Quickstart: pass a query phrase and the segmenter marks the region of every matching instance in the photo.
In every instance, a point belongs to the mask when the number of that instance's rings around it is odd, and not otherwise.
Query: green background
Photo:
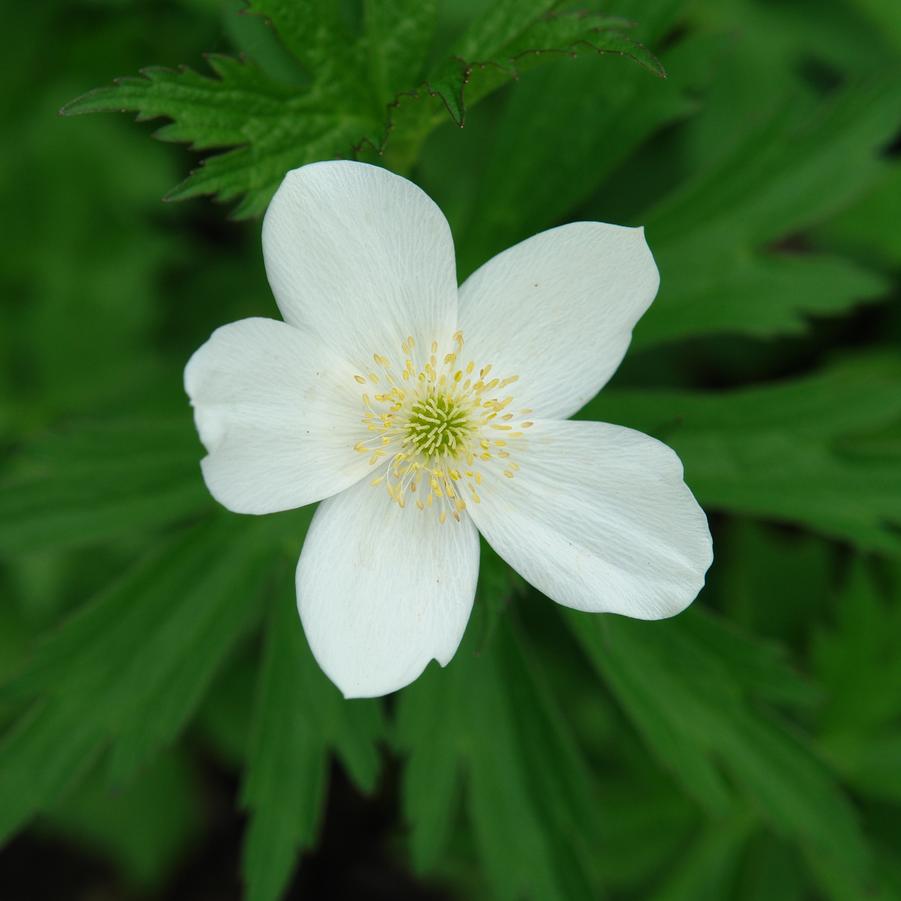
[[[215,0],[47,0],[10,9],[2,58],[0,317],[0,896],[6,901],[83,899],[478,898],[791,901],[901,898],[901,141],[901,8],[895,0],[620,0],[601,8],[549,3],[252,1],[277,27]],[[351,153],[411,176],[444,208],[456,236],[460,279],[501,249],[551,225],[585,218],[646,227],[663,284],[612,384],[579,415],[637,427],[673,445],[712,524],[716,559],[700,598],[684,616],[656,624],[566,612],[528,588],[485,548],[475,612],[456,658],[386,701],[343,701],[312,661],[294,610],[293,572],[311,509],[255,519],[225,513],[207,495],[197,465],[202,454],[180,379],[186,360],[217,326],[247,316],[277,316],[263,271],[257,214],[289,167]],[[155,71],[76,101],[68,113],[120,108],[175,120],[159,135],[123,116],[57,116],[64,103],[152,63],[196,72]],[[182,183],[197,158],[237,147]],[[204,51],[246,55],[247,63],[202,59]]]

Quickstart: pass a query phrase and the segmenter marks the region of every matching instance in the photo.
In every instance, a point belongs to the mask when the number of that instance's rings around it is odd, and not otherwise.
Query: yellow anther
[[[414,337],[409,335],[399,344],[403,355],[398,379],[388,356],[373,352],[374,370],[354,375],[355,383],[380,385],[372,395],[362,394],[361,424],[372,439],[360,441],[353,448],[367,454],[370,465],[383,464],[382,474],[370,481],[375,486],[384,483],[389,499],[404,508],[411,499],[419,511],[433,506],[442,524],[449,516],[458,521],[468,502],[480,503],[478,488],[491,470],[512,479],[518,468],[507,446],[523,436],[522,430],[534,424],[530,421],[514,426],[509,422],[532,411],[524,408],[514,416],[513,397],[502,390],[519,379],[516,375],[503,378],[493,376],[491,363],[479,368],[474,360],[460,360],[465,338],[460,331],[453,333],[451,346],[437,340],[429,341],[430,353],[423,365],[413,362]],[[491,430],[504,432],[503,438],[491,437]]]

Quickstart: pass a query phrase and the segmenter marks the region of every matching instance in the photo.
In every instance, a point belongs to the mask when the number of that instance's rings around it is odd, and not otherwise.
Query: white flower
[[[625,354],[633,327],[656,295],[660,277],[641,230],[591,222],[574,223],[543,232],[494,257],[457,289],[454,250],[448,223],[436,205],[413,183],[377,167],[347,161],[316,163],[288,173],[266,213],[262,236],[267,275],[284,321],[254,318],[223,326],[193,355],[184,374],[199,433],[209,453],[201,465],[211,495],[233,512],[263,514],[321,501],[302,549],[296,579],[299,613],[312,650],[323,670],[347,697],[384,695],[414,681],[433,657],[446,666],[460,643],[473,603],[479,564],[478,533],[537,589],[568,608],[653,619],[676,615],[696,597],[713,556],[706,517],[684,483],[681,461],[667,446],[636,431],[603,423],[566,421],[608,381]]]

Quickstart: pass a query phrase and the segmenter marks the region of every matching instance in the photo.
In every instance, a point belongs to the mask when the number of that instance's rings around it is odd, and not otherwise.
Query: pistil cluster
[[[418,368],[414,362],[415,343],[412,335],[402,342],[403,367],[396,367],[388,357],[375,352],[371,371],[353,376],[358,384],[371,389],[362,393],[363,414],[362,421],[372,436],[354,446],[358,452],[368,454],[370,464],[381,469],[371,484],[385,487],[390,498],[403,508],[411,501],[419,510],[435,509],[442,524],[449,516],[458,521],[469,503],[480,503],[486,466],[494,466],[507,478],[514,478],[519,468],[510,451],[533,423],[527,419],[530,409],[513,410],[513,397],[505,390],[519,379],[516,375],[500,378],[492,375],[491,363],[477,368],[473,360],[463,362],[464,339],[461,331],[453,335],[452,349],[439,359],[439,342],[432,341],[427,363]]]

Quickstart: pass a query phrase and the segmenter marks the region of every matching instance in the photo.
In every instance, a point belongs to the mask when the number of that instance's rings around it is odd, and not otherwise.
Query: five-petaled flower
[[[325,672],[347,697],[384,695],[414,681],[433,657],[446,666],[458,647],[473,605],[479,564],[479,531],[501,557],[547,596],[571,608],[651,619],[673,615],[688,606],[700,589],[713,556],[706,517],[683,481],[682,465],[672,449],[636,431],[600,422],[566,421],[608,381],[625,354],[633,327],[656,295],[660,277],[642,230],[583,221],[545,231],[501,253],[481,267],[458,290],[451,230],[437,206],[413,183],[378,167],[340,160],[309,165],[288,174],[272,201],[262,226],[266,271],[284,322],[254,317],[222,327],[193,355],[184,378],[207,455],[201,468],[212,496],[233,512],[264,514],[321,501],[303,546],[296,575],[298,609],[312,651]]]

